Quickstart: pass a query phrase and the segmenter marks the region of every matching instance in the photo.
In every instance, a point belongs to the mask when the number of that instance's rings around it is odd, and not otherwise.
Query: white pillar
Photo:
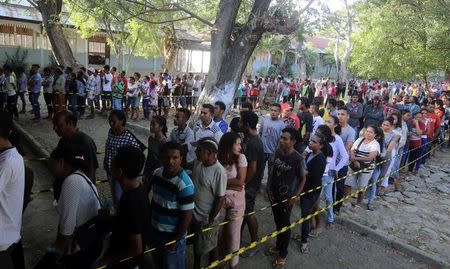
[[[84,61],[85,62],[84,66],[87,68],[89,63],[89,59],[88,61],[89,54],[88,41],[87,39],[84,39],[84,50],[85,54]]]
[[[271,65],[271,57],[272,59],[271,55],[271,51],[269,49],[267,52],[268,54],[267,63],[267,67],[268,69]]]

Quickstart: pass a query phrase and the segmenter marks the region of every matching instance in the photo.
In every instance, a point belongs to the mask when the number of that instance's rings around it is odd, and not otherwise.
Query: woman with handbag
[[[82,227],[92,219],[97,216],[100,208],[100,204],[96,188],[91,182],[86,175],[88,165],[86,161],[86,154],[74,145],[67,145],[56,148],[50,155],[49,167],[52,174],[60,187],[60,191],[56,194],[57,208],[59,215],[58,230],[57,237],[54,244],[48,248],[45,255],[34,268],[90,268],[97,258],[100,253],[102,245],[101,241],[89,238],[86,238],[86,234],[81,233]]]
[[[349,198],[353,189],[358,189],[358,195],[357,200],[352,210],[358,211],[364,196],[364,191],[372,175],[374,168],[373,164],[376,157],[380,152],[380,144],[375,140],[376,132],[376,127],[371,125],[366,128],[363,136],[357,139],[354,143],[350,151],[350,162],[348,176],[345,181],[344,198]],[[343,205],[348,208],[349,204],[344,201]]]

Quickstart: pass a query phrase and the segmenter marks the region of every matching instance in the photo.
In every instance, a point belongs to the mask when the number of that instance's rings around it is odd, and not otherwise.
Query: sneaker
[[[367,203],[367,210],[372,211],[374,211],[376,209],[374,205],[369,203],[368,205]]]

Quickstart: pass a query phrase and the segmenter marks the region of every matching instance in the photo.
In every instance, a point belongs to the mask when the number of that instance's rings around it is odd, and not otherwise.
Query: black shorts
[[[112,93],[110,92],[102,92],[101,96],[101,100],[112,100]]]
[[[255,188],[251,187],[245,189],[245,203],[246,201],[245,210],[245,214],[247,214],[254,211],[255,203],[257,194],[259,190]]]

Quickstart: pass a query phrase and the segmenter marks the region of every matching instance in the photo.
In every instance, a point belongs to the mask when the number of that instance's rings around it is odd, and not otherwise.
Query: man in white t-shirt
[[[23,250],[20,233],[21,229],[25,182],[25,171],[23,159],[16,149],[9,140],[9,136],[12,130],[12,117],[7,111],[0,111],[0,262],[1,268],[24,268],[24,263]]]
[[[111,108],[111,102],[112,98],[111,94],[112,90],[112,87],[111,87],[113,79],[113,75],[110,71],[110,66],[105,64],[104,69],[104,74],[102,84],[102,110]]]
[[[323,120],[321,116],[318,114],[319,110],[319,104],[314,103],[310,105],[310,113],[312,114],[313,118],[313,126],[312,131],[310,137],[314,136],[315,133],[318,127],[323,124]]]

